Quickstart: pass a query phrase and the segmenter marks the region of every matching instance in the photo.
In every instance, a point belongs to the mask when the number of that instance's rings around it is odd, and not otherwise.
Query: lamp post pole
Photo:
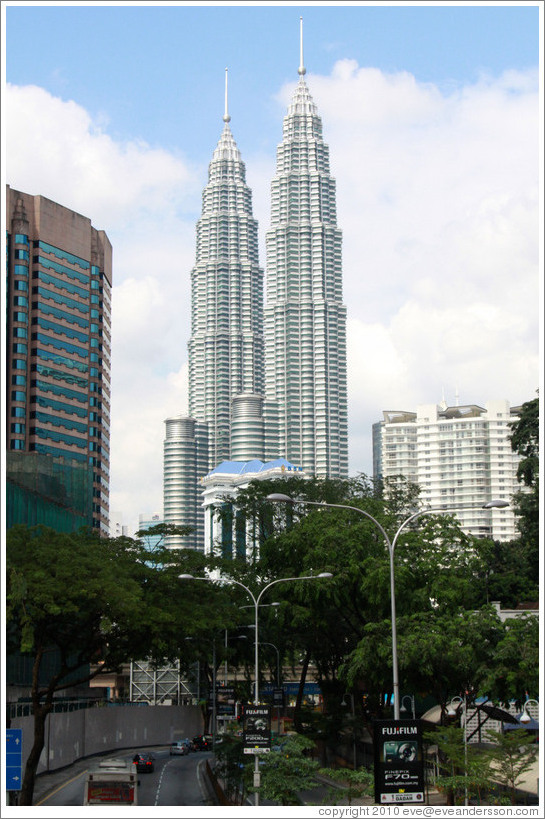
[[[392,644],[392,676],[394,707],[394,720],[400,720],[399,684],[397,638],[394,558],[395,547],[399,537],[403,530],[413,521],[421,516],[436,513],[445,513],[478,508],[474,506],[463,506],[447,508],[439,507],[432,507],[415,512],[402,522],[398,528],[392,540],[378,520],[365,510],[351,505],[324,503],[320,502],[294,499],[281,493],[274,493],[266,497],[267,501],[278,503],[300,504],[307,506],[317,506],[323,508],[335,508],[354,511],[365,516],[375,524],[382,534],[388,549],[390,573],[391,628]],[[492,500],[480,507],[482,509],[503,508],[509,506],[508,502],[501,500]]]
[[[253,602],[255,614],[255,647],[254,660],[255,672],[254,705],[259,705],[259,661],[258,650],[259,646],[258,629],[259,624],[258,620],[259,604],[264,593],[270,588],[278,583],[305,580],[309,580],[325,578],[331,578],[333,574],[326,572],[315,575],[296,577],[282,578],[272,581],[264,587],[256,597],[251,590],[240,581],[230,578],[217,581],[213,578],[203,577],[195,577],[189,574],[184,574],[178,575],[179,579],[196,580],[201,580],[209,582],[224,582],[228,584],[235,584],[241,586],[249,595]],[[259,754],[254,754],[255,759],[254,778],[254,787],[259,788],[260,771],[259,770]],[[255,805],[259,806],[259,792],[256,788],[255,795]]]
[[[467,771],[467,693],[464,691],[464,698],[457,696],[451,699],[447,713],[448,716],[456,716],[456,711],[453,706],[457,703],[462,706],[463,733],[464,753],[464,776],[465,780],[464,795],[464,805],[468,806]]]
[[[353,736],[353,766],[354,772],[357,768],[357,759],[356,736],[355,709],[354,693],[344,693],[342,704],[345,705],[345,699],[347,696],[350,697],[351,703],[351,710],[353,722],[352,728]]]
[[[277,688],[281,687],[280,686],[280,660],[279,649],[273,644],[269,642],[262,642],[261,645],[267,645],[272,647],[275,649],[277,657]],[[281,733],[280,732],[280,706],[277,706],[277,734]]]

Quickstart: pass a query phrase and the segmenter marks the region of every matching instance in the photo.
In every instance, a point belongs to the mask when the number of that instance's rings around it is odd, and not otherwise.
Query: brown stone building
[[[109,468],[112,248],[106,233],[92,227],[90,219],[50,200],[7,188],[6,227],[7,254],[6,427],[7,478],[13,488],[7,525],[45,523],[61,529],[71,528],[67,517],[73,512],[75,529],[83,516],[100,534],[109,534]]]

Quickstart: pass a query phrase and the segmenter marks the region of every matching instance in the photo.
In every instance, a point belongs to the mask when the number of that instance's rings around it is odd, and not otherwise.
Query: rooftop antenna
[[[228,69],[226,66],[225,71],[225,112],[223,118],[223,122],[230,123],[231,118],[228,112]]]
[[[303,54],[303,19],[304,18],[300,17],[300,64],[298,70],[299,75],[302,76],[306,73],[306,68],[304,67]]]

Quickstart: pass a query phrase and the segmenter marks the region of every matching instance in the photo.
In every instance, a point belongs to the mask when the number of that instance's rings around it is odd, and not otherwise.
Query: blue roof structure
[[[234,475],[253,474],[262,473],[270,470],[279,469],[291,472],[303,472],[302,467],[295,466],[284,458],[279,458],[265,463],[258,459],[254,459],[249,461],[224,461],[208,473],[207,477],[216,474]]]

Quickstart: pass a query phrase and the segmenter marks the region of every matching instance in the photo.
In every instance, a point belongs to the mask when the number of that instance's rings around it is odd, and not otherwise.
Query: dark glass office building
[[[90,219],[48,199],[14,190],[7,185],[6,229],[7,291],[6,396],[6,449],[10,459],[12,478],[17,474],[17,454],[37,453],[36,468],[55,477],[47,486],[53,487],[61,475],[73,471],[78,488],[77,497],[88,497],[90,505],[88,517],[78,502],[77,514],[90,520],[94,529],[106,536],[109,530],[109,461],[112,247],[105,233],[92,227]],[[66,487],[60,487],[58,501],[66,507]],[[11,522],[37,522],[28,512],[26,521],[16,516]],[[29,460],[21,457],[25,462],[24,472],[28,476]],[[81,490],[80,484],[85,487],[90,483],[93,491]],[[56,492],[50,493],[49,500],[55,504]],[[29,491],[28,478],[24,489]]]

